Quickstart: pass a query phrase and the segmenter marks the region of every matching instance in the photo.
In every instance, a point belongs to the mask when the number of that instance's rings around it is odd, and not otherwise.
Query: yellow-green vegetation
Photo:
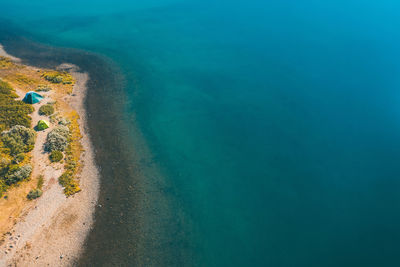
[[[8,129],[16,125],[21,125],[26,127],[30,127],[31,123],[31,118],[28,114],[32,113],[34,110],[32,106],[21,101],[15,100],[18,96],[10,85],[4,81],[0,80],[0,132],[6,129]]]
[[[36,189],[31,190],[28,194],[27,197],[29,200],[33,200],[40,197],[43,193],[42,190],[36,188]]]
[[[27,196],[27,197],[29,200],[33,200],[40,197],[43,193],[42,189],[44,181],[44,179],[43,175],[41,175],[38,177],[37,186],[35,189],[30,190],[30,191]]]
[[[6,192],[9,187],[20,182],[29,178],[32,171],[32,166],[29,164],[23,165],[13,164],[13,162],[5,158],[2,158],[0,164],[0,187],[1,191],[0,192],[0,196],[5,192]]]
[[[1,56],[0,57],[0,69],[6,69],[11,68],[15,66],[13,62],[8,58]]]
[[[42,189],[44,182],[44,176],[42,175],[41,174],[38,178],[37,184],[37,188],[40,189]]]
[[[39,111],[38,111],[40,115],[50,116],[51,115],[54,113],[54,109],[53,105],[47,104],[43,105],[39,108]]]
[[[78,122],[79,116],[75,111],[71,111],[69,115],[69,120],[70,122],[68,126],[70,133],[68,140],[68,145],[65,151],[65,171],[59,178],[59,182],[64,188],[64,193],[68,196],[72,195],[80,191],[79,182],[77,176],[81,170],[81,167],[79,163],[81,152],[82,154],[82,146],[80,140],[82,137],[80,131]]]
[[[39,92],[47,92],[51,90],[51,87],[47,85],[43,84],[41,84],[37,86],[36,91]]]
[[[15,79],[19,84],[24,85],[34,85],[38,83],[38,80],[34,79],[23,74],[17,73],[15,75]]]
[[[68,127],[67,126],[59,125],[50,132],[48,133],[45,145],[46,150],[50,152],[57,151],[64,151],[68,145],[69,143],[70,131]]]
[[[1,133],[0,138],[0,196],[12,185],[16,184],[30,177],[33,168],[26,162],[27,158],[25,154],[32,150],[35,142],[36,133],[31,128],[30,130],[31,119],[28,114],[33,113],[33,108],[29,105],[15,99],[17,96],[11,86],[7,83],[1,80],[0,81],[0,129]]]
[[[30,152],[33,148],[35,143],[36,133],[34,130],[25,127],[20,125],[16,125],[9,130],[1,133],[1,140],[3,144],[3,152],[4,152],[18,159],[18,161],[21,161],[21,153],[25,153]],[[22,159],[23,161],[23,154]]]
[[[56,151],[52,151],[49,156],[50,161],[53,162],[58,162],[62,160],[63,158],[63,153],[60,151],[54,150]]]
[[[67,84],[73,84],[74,82],[74,78],[68,72],[62,71],[64,72],[56,71],[48,71],[42,74],[42,75],[47,81],[58,84],[58,83]]]

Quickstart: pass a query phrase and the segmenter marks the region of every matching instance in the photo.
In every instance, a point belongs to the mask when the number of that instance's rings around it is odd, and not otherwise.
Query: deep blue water
[[[3,1],[1,14],[50,45],[78,48],[106,55],[119,65],[126,80],[124,89],[128,99],[122,117],[127,125],[134,125],[143,138],[168,190],[166,194],[168,209],[175,210],[185,234],[184,242],[176,245],[173,232],[159,248],[173,244],[179,258],[189,255],[199,266],[399,266],[400,218],[400,33],[399,4],[395,1],[270,1],[162,1],[39,1]],[[132,131],[132,140],[137,132]]]

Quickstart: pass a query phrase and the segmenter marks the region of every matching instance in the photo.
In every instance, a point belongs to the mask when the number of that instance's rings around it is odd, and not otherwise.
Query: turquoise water
[[[147,157],[138,163],[139,179],[149,181],[142,201],[126,204],[135,206],[135,210],[129,214],[133,221],[141,221],[143,236],[139,237],[129,232],[116,234],[119,240],[102,240],[106,242],[119,242],[121,247],[133,241],[139,253],[104,254],[89,244],[88,253],[99,257],[105,266],[112,263],[148,265],[251,266],[399,266],[398,249],[400,238],[400,163],[400,60],[399,5],[394,1],[278,1],[96,1],[46,1],[35,3],[31,1],[2,2],[2,16],[12,21],[44,43],[57,46],[78,48],[108,56],[119,66],[125,79],[123,89],[126,99],[121,117],[134,144],[144,145]],[[128,227],[136,227],[129,218],[121,222]],[[102,228],[112,239],[114,228]],[[150,167],[140,167],[151,162]],[[136,256],[142,260],[128,259]]]

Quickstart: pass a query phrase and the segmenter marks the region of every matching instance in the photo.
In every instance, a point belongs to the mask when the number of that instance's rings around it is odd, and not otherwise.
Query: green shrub
[[[35,190],[31,190],[28,194],[27,197],[29,200],[33,200],[40,197],[43,193],[41,189],[33,189]]]
[[[50,132],[47,137],[47,139],[45,145],[45,149],[50,152],[55,151],[64,151],[68,144],[68,142],[66,138],[59,134],[58,133]]]
[[[77,182],[74,178],[73,176],[73,172],[66,170],[59,178],[59,182],[64,188],[64,193],[66,196],[70,196],[80,191],[81,190]]]
[[[18,96],[10,85],[4,81],[0,80],[0,131],[6,130],[16,125],[21,125],[26,127],[30,127],[31,123],[31,118],[27,115],[34,111],[34,108],[30,105],[23,102],[19,100],[15,100]]]
[[[36,91],[41,92],[47,92],[51,90],[51,87],[46,85],[39,85],[36,90]]]
[[[64,125],[65,126],[70,124],[71,122],[68,120],[64,118],[61,118],[58,123],[60,125]]]
[[[47,80],[53,83],[61,83],[62,81],[62,76],[55,74],[47,74],[43,77]]]
[[[73,173],[69,171],[64,172],[59,178],[59,182],[61,186],[62,185],[64,188],[73,178]]]
[[[43,175],[40,175],[38,178],[37,187],[38,189],[42,189],[44,183],[44,179]]]
[[[73,81],[73,77],[70,74],[66,72],[51,71],[43,74],[43,77],[48,81],[55,83],[72,84],[74,80]]]
[[[46,150],[51,151],[49,152],[57,150],[60,151],[64,151],[68,144],[68,142],[66,138],[58,133],[50,132],[47,137],[46,146]]]
[[[55,128],[48,134],[45,146],[46,150],[50,152],[55,151],[64,151],[68,144],[68,139],[70,136],[70,132],[68,127],[61,125],[59,125],[59,126]]]
[[[63,158],[63,153],[60,151],[54,150],[54,152],[53,150],[49,156],[50,161],[53,162],[58,162],[62,160]]]
[[[48,104],[47,104],[40,106],[38,113],[39,111],[39,115],[43,115],[48,116],[54,113],[54,111],[55,111],[53,106]]]
[[[8,186],[4,180],[0,179],[0,197],[2,197],[2,196],[7,190],[9,186]]]
[[[6,131],[1,134],[1,139],[3,142],[5,147],[9,149],[11,155],[15,155],[28,152],[32,150],[34,146],[36,136],[36,132],[33,130],[20,125],[17,125],[12,127],[9,131]]]
[[[4,178],[7,173],[8,173],[10,164],[11,164],[11,161],[5,158],[1,158],[0,161],[0,177],[3,178]]]
[[[27,179],[30,175],[32,171],[32,166],[28,164],[21,167],[20,167],[17,165],[11,165],[9,168],[9,172],[5,177],[5,181],[7,185],[11,185],[23,180]]]
[[[17,164],[21,162],[25,159],[25,155],[23,153],[19,153],[21,154],[18,154],[14,157],[13,162]]]
[[[58,126],[51,131],[54,133],[55,133],[59,134],[64,137],[68,139],[70,136],[70,131],[68,127],[63,125],[60,125]]]

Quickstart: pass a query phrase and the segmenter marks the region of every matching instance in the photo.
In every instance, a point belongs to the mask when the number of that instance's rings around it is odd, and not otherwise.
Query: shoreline
[[[88,73],[79,72],[78,66],[63,63],[59,67],[69,70],[76,80],[72,94],[66,97],[68,104],[79,113],[79,126],[82,136],[81,143],[84,150],[81,157],[83,167],[80,176],[80,186],[82,191],[68,198],[62,193],[62,187],[54,179],[48,182],[48,187],[41,198],[26,207],[18,219],[6,241],[0,247],[0,251],[8,251],[7,254],[0,252],[0,265],[9,264],[27,266],[41,266],[45,265],[68,266],[72,264],[76,264],[83,250],[86,238],[93,226],[95,208],[98,200],[100,184],[99,171],[96,165],[93,145],[88,132],[87,111],[85,107],[89,77]],[[0,55],[9,57],[19,62],[20,60],[6,53],[0,45]],[[36,163],[33,168],[37,168]]]
[[[162,265],[167,262],[179,265],[194,265],[195,257],[190,240],[191,230],[183,227],[186,219],[180,210],[176,211],[168,182],[165,178],[163,170],[154,159],[155,155],[151,151],[147,140],[135,116],[125,112],[131,101],[127,92],[127,86],[133,86],[118,63],[105,55],[79,49],[47,45],[34,38],[19,28],[12,28],[0,33],[0,42],[11,54],[18,55],[25,64],[42,68],[55,68],[65,61],[74,64],[83,71],[89,73],[91,78],[87,83],[87,96],[84,104],[87,116],[87,125],[95,152],[94,154],[101,180],[97,206],[95,210],[95,221],[84,243],[84,247],[76,265],[80,266],[107,265],[119,266]],[[171,241],[172,246],[161,246]],[[177,244],[188,244],[183,247]],[[176,250],[177,245],[180,249]]]

